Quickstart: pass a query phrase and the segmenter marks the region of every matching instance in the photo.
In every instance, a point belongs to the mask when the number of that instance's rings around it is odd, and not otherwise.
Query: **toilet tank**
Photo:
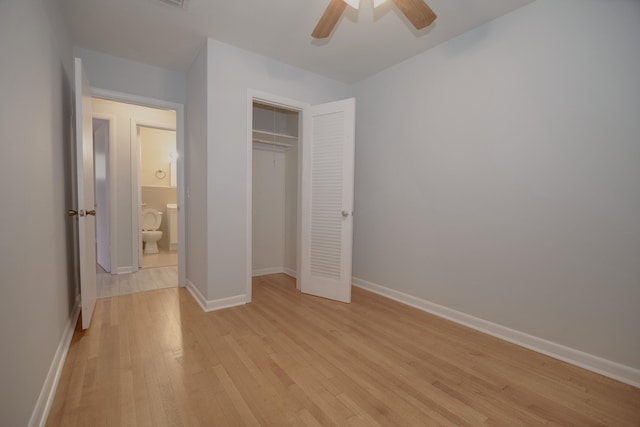
[[[167,214],[167,225],[168,229],[169,249],[173,251],[177,250],[178,246],[178,217],[177,204],[166,204]]]

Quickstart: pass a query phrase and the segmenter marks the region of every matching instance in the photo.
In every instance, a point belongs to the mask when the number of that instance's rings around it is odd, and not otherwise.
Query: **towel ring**
[[[158,169],[155,173],[156,178],[160,179],[164,179],[166,176],[166,172],[162,170]]]

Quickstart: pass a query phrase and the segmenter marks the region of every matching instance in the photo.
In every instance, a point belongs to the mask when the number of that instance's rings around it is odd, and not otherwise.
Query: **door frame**
[[[117,211],[115,192],[115,174],[111,173],[112,166],[116,164],[115,155],[116,133],[115,125],[116,117],[109,114],[99,113],[93,112],[92,118],[106,122],[108,128],[107,157],[106,179],[107,185],[107,205],[109,208],[107,212],[109,231],[109,238],[110,274],[117,274],[117,252],[115,243],[117,238],[116,234],[115,219],[113,213]],[[94,181],[95,179],[95,169],[94,171]]]
[[[298,112],[298,181],[297,218],[296,276],[299,277],[300,267],[300,238],[301,200],[302,154],[304,149],[303,132],[303,117],[304,111],[310,107],[310,104],[303,102],[256,90],[248,88],[247,93],[247,189],[246,193],[247,197],[246,203],[247,209],[246,250],[246,277],[245,288],[246,304],[252,301],[252,231],[253,220],[252,209],[253,187],[252,183],[253,175],[253,103],[257,102]],[[300,282],[296,279],[296,288],[300,289]]]
[[[178,155],[177,162],[177,177],[178,223],[178,286],[182,287],[186,286],[186,259],[185,192],[184,165],[186,161],[184,138],[185,125],[184,104],[104,89],[91,87],[91,97],[154,108],[174,110],[176,114],[176,147]],[[131,160],[132,183],[139,179],[133,174],[138,172],[134,169],[133,163],[138,157],[137,153]],[[132,233],[136,235],[139,228],[139,216],[132,221]],[[134,249],[131,262],[134,267],[138,267],[138,252]],[[139,198],[136,190],[132,196],[132,202],[140,204]],[[112,205],[109,212],[114,216],[115,212]],[[134,144],[132,140],[132,150]]]

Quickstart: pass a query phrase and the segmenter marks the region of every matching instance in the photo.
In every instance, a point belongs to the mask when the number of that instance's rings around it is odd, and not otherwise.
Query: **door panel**
[[[302,192],[301,241],[301,292],[350,303],[352,263],[354,152],[355,120],[355,99],[352,98],[336,102],[314,106],[304,111],[304,123]]]
[[[82,326],[85,330],[89,327],[96,300],[96,259],[94,181],[93,160],[93,141],[91,100],[89,84],[79,58],[75,58],[75,110],[75,137],[76,149],[78,221],[79,257],[81,297],[82,311]]]

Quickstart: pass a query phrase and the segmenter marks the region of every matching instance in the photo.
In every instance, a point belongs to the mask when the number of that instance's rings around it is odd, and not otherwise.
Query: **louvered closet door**
[[[314,106],[304,111],[302,156],[302,192],[300,286],[302,292],[349,303],[351,298],[353,215],[355,106],[355,99],[352,98],[336,102]]]

